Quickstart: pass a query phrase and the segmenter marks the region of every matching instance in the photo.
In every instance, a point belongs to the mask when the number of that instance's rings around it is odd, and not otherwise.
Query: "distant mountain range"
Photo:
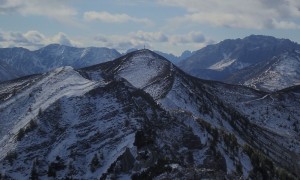
[[[175,56],[175,55],[162,52],[158,51],[153,51],[156,53],[162,56],[170,61],[176,65],[181,61],[183,61],[193,55],[194,52],[192,52],[187,50],[185,51],[179,56]]]
[[[111,61],[76,70],[71,67],[62,67],[43,74],[39,74],[0,83],[0,164],[1,170],[0,177],[6,179],[127,179],[270,179],[297,179],[300,175],[300,111],[300,86],[295,86],[279,91],[268,93],[237,85],[231,85],[214,81],[202,80],[189,75],[178,68],[168,60],[154,52],[145,49],[132,52]]]
[[[88,66],[112,60],[122,55],[114,49],[102,48],[91,47],[87,48],[78,48],[55,44],[52,44],[45,47],[35,51],[31,51],[23,48],[0,48],[0,81],[8,80],[28,75],[45,72],[63,66],[71,66],[75,68],[79,68]]]
[[[39,73],[46,72],[53,69],[64,66],[71,66],[74,68],[80,68],[89,66],[108,61],[113,60],[121,56],[121,55],[117,50],[113,49],[92,47],[84,48],[79,48],[62,45],[55,44],[51,44],[36,51],[31,51],[27,49],[23,48],[0,48],[0,82],[13,79],[24,76]],[[159,54],[176,64],[180,61],[192,55],[192,52],[188,51],[183,52],[181,56],[176,56],[172,54],[162,53],[164,52],[155,51]],[[138,50],[136,49],[130,49],[124,54]]]
[[[188,73],[199,78],[203,79],[220,81],[228,83],[248,86],[257,89],[267,91],[274,91],[300,84],[300,45],[287,39],[278,39],[270,36],[252,35],[241,39],[225,40],[217,44],[207,46],[195,52],[185,51],[179,56],[158,51],[153,51],[164,57]],[[113,60],[121,56],[119,52],[113,49],[92,47],[88,48],[79,48],[53,44],[32,52],[23,48],[4,48],[0,49],[0,81],[8,80],[28,75],[45,72],[63,66],[71,66],[76,69],[93,65]],[[130,49],[122,55],[138,50],[136,49]]]
[[[178,66],[187,72],[199,78],[212,80],[223,81],[229,83],[239,84],[269,91],[273,91],[277,89],[281,89],[295,85],[300,84],[300,45],[287,39],[278,39],[268,36],[252,35],[243,39],[225,40],[217,44],[210,45],[197,51],[190,57],[179,62]]]

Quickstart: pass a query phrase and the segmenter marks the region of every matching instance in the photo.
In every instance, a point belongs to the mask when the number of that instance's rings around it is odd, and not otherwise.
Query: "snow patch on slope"
[[[221,70],[219,71],[223,70],[227,67],[228,67],[236,61],[236,59],[224,59],[214,64],[207,68],[209,69],[216,70]]]

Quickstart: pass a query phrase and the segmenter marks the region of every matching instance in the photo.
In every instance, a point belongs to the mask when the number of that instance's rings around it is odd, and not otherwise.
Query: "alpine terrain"
[[[165,58],[147,49],[143,49],[129,53],[115,60],[80,69],[75,69],[69,66],[61,67],[46,73],[33,75],[10,81],[1,82],[0,88],[0,176],[6,179],[73,179],[211,179],[297,179],[300,175],[300,111],[300,85],[273,92],[265,92],[238,85],[231,85],[219,82],[198,79],[183,72]]]
[[[178,65],[185,71],[197,77],[212,80],[216,80],[224,82],[249,86],[258,89],[268,91],[274,91],[286,88],[291,86],[300,84],[300,45],[287,39],[278,39],[270,36],[252,35],[243,39],[225,40],[217,44],[208,46],[197,51],[190,57],[181,61]]]
[[[31,51],[24,48],[0,48],[0,81],[10,80],[15,78],[49,71],[62,66],[71,66],[75,68],[85,67],[107,61],[112,60],[120,56],[120,53],[113,49],[92,47],[86,48],[79,48],[66,46],[64,45],[52,44],[35,51]],[[2,67],[5,66],[5,68]]]

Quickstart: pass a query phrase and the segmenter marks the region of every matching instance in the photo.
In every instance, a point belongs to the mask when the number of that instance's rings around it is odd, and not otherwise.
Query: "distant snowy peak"
[[[190,57],[179,63],[179,67],[188,73],[197,77],[210,80],[224,81],[228,83],[237,83],[236,79],[244,79],[245,76],[259,77],[260,80],[256,79],[250,80],[246,84],[251,84],[250,81],[266,81],[273,76],[269,75],[264,79],[264,74],[254,74],[254,72],[263,73],[263,71],[257,70],[263,68],[260,66],[264,63],[264,67],[268,69],[266,62],[267,62],[274,57],[278,57],[285,53],[294,51],[296,52],[300,50],[300,45],[287,39],[278,39],[270,36],[252,35],[243,39],[225,40],[217,44],[208,46],[197,51]],[[283,74],[284,71],[280,70],[280,65],[283,68],[294,62],[287,62],[294,60],[287,58],[284,64],[277,64],[277,70],[271,72],[277,74],[274,81],[270,83],[279,83],[275,89],[270,86],[256,86],[264,89],[273,90],[278,88],[281,89],[290,85],[294,85],[293,81],[280,82],[276,82],[276,79],[285,79],[293,75],[287,72]],[[246,70],[255,66],[257,68],[246,72]],[[242,84],[244,83],[239,81],[238,84]],[[278,76],[286,76],[281,78]]]
[[[120,53],[113,49],[92,47],[84,48],[79,48],[56,44],[52,44],[35,51],[30,51],[26,49],[22,48],[6,48],[0,49],[0,63],[6,63],[8,67],[13,67],[13,68],[18,76],[17,77],[39,73],[47,72],[47,71],[63,66],[71,66],[75,68],[79,68],[93,65],[112,60],[116,58],[120,57]],[[6,78],[0,76],[0,81],[2,81],[15,78],[16,77]]]
[[[120,53],[113,49],[103,48],[92,47],[84,48],[78,48],[55,44],[51,44],[41,49],[36,51],[42,58],[43,63],[46,64],[53,64],[51,65],[55,67],[64,66],[71,66],[77,68],[79,68],[97,64],[100,63],[115,59],[115,58],[120,57]],[[49,60],[52,59],[52,61]]]
[[[225,68],[229,66],[237,60],[235,59],[224,59],[208,67],[208,69],[216,70],[220,70],[221,71],[225,69]]]
[[[194,67],[190,67],[187,65],[197,65],[193,68],[206,68],[225,59],[236,59],[240,62],[247,63],[251,64],[260,62],[271,58],[284,52],[300,47],[299,45],[289,40],[285,39],[277,39],[273,37],[267,36],[252,35],[242,39],[238,39],[232,40],[230,39],[222,41],[219,43],[214,45],[210,45],[197,51],[189,58],[187,60],[180,63],[181,67],[188,69]]]

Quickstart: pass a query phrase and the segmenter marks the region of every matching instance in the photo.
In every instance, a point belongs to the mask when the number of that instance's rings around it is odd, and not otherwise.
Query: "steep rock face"
[[[75,68],[79,68],[88,66],[115,59],[121,55],[115,50],[106,48],[96,48],[92,47],[86,48],[78,48],[66,46],[55,44],[50,45],[35,51],[30,51],[26,49],[22,48],[4,48],[0,49],[0,62],[7,64],[10,68],[14,69],[15,75],[8,79],[1,76],[0,81],[8,80],[17,77],[39,73],[46,72],[53,69],[63,66],[71,66]]]
[[[188,75],[162,57],[148,50],[140,50],[126,55],[114,61],[81,69],[77,71],[70,67],[60,68],[42,75],[36,75],[0,84],[0,121],[1,125],[0,156],[1,176],[14,178],[38,176],[41,180],[51,177],[61,178],[94,179],[127,178],[138,179],[155,178],[159,179],[184,178],[190,179],[211,178],[224,178],[235,179],[240,177],[269,179],[287,176],[293,177],[299,175],[299,125],[299,114],[296,110],[299,106],[299,88],[295,87],[271,94],[239,86],[235,86],[217,82],[201,80]]]
[[[258,73],[254,74],[252,71],[253,76],[264,76],[263,71],[256,71],[256,69],[250,67],[259,66],[263,63],[264,64],[275,56],[281,56],[285,53],[300,48],[298,44],[286,39],[275,39],[277,38],[266,36],[252,35],[243,39],[229,40],[225,40],[215,45],[210,45],[197,51],[189,58],[180,62],[179,65],[185,71],[197,77],[212,80],[219,80],[231,83],[237,83],[236,79],[241,77],[245,68]],[[239,83],[251,86],[249,83],[253,79],[248,79]],[[273,90],[276,88],[270,87],[269,89],[266,81],[266,86],[261,88],[268,88],[269,90]],[[287,87],[280,83],[280,89]],[[294,83],[286,83],[291,87]],[[290,58],[286,58],[286,62],[290,60]],[[265,81],[261,82],[265,84]],[[255,86],[254,82],[253,86]]]

